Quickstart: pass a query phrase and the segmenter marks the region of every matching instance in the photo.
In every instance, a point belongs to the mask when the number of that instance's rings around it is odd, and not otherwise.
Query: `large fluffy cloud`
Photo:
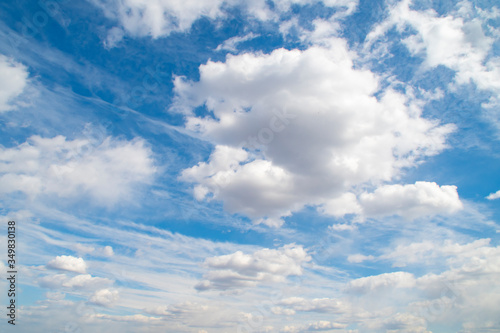
[[[356,56],[349,52],[343,40],[331,39],[329,48],[313,46],[304,51],[279,49],[269,54],[246,54],[227,57],[226,62],[210,62],[200,67],[200,81],[189,82],[180,77],[176,78],[175,85],[177,99],[173,109],[186,114],[186,127],[213,141],[217,145],[209,160],[183,172],[182,179],[199,184],[195,188],[196,198],[213,197],[223,201],[228,211],[244,213],[255,221],[273,225],[281,225],[280,218],[300,209],[306,205],[323,205],[340,198],[348,191],[366,185],[374,185],[393,180],[403,168],[412,166],[423,157],[436,154],[445,148],[446,135],[453,130],[453,126],[443,126],[421,117],[420,109],[404,95],[392,90],[381,91],[378,78],[368,70],[354,68],[352,58]],[[204,104],[215,116],[198,117],[192,114],[191,109]],[[346,210],[343,204],[326,212],[342,216],[338,209]]]
[[[265,249],[259,250],[251,254],[245,254],[240,251],[227,255],[207,258],[204,265],[211,270],[204,276],[205,280],[199,283],[196,287],[199,290],[217,289],[222,290],[254,286],[262,282],[284,282],[287,276],[300,275],[303,273],[302,264],[312,259],[302,247],[294,244],[290,244],[278,249]]]
[[[0,112],[11,110],[16,107],[15,98],[19,96],[24,90],[27,84],[28,78],[28,73],[27,69],[24,65],[17,63],[10,59],[0,54]]]
[[[51,138],[43,138],[39,136],[32,136],[28,141],[13,148],[0,148],[0,178],[3,185],[0,192],[7,193],[19,191],[33,197],[42,194],[55,194],[61,197],[74,197],[83,194],[88,195],[102,205],[111,205],[122,199],[130,199],[134,185],[148,182],[155,172],[151,151],[144,140],[138,138],[131,141],[114,139],[110,137],[99,143],[93,142],[89,139],[68,140],[62,136],[58,136]]]

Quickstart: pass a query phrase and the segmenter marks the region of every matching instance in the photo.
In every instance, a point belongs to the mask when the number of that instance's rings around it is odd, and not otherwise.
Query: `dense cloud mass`
[[[422,118],[420,108],[404,95],[391,89],[381,90],[377,76],[367,70],[353,68],[352,58],[356,56],[347,49],[344,41],[335,38],[329,47],[311,47],[305,51],[278,49],[269,54],[245,54],[227,57],[226,62],[210,62],[200,66],[200,82],[189,82],[180,77],[176,79],[177,102],[173,110],[186,113],[186,127],[211,140],[216,146],[208,162],[203,162],[183,172],[182,179],[196,183],[195,196],[199,199],[209,196],[223,201],[228,211],[244,213],[255,221],[278,227],[282,223],[281,218],[308,205],[327,205],[322,211],[336,216],[351,212],[336,207],[335,201],[345,197],[347,191],[391,181],[405,168],[413,166],[421,159],[438,153],[446,147],[445,138],[453,129],[453,125],[444,125]],[[204,104],[215,116],[199,117],[192,115],[190,110]],[[440,208],[447,200],[422,203],[435,207],[435,213],[454,209]],[[444,187],[435,192],[447,191],[455,207],[461,206],[452,189]],[[419,206],[422,202],[413,199],[413,206]],[[415,207],[415,211],[426,209]]]

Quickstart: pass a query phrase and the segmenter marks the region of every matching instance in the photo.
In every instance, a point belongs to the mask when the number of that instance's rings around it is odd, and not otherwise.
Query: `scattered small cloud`
[[[486,198],[486,199],[491,200],[495,200],[500,198],[500,190],[494,193],[489,194]]]
[[[86,273],[87,265],[83,259],[84,258],[78,258],[71,256],[61,255],[63,256],[58,256],[54,259],[48,262],[47,267],[55,269],[68,271],[82,274]]]
[[[204,276],[204,280],[196,285],[196,289],[200,291],[208,290],[212,289],[221,290],[235,289],[249,287],[254,287],[261,283],[280,282],[284,282],[288,276],[294,276],[302,275],[303,271],[302,264],[311,260],[311,258],[303,248],[294,244],[289,244],[277,249],[264,249],[256,251],[252,254],[248,254],[238,251],[232,254],[215,257],[210,257],[205,260],[205,266],[211,270]]]

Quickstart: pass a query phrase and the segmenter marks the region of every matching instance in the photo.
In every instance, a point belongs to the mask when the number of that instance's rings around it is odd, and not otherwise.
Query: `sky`
[[[8,1],[0,2],[0,252],[1,332],[190,332],[199,333],[254,332],[386,332],[397,333],[500,332],[500,6],[494,0],[254,0],[66,0]],[[7,221],[16,221],[17,313],[15,328],[7,322]]]

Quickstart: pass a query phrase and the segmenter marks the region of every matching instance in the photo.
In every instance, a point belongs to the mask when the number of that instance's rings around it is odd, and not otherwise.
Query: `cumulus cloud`
[[[500,190],[494,193],[489,194],[486,198],[486,199],[491,200],[495,200],[500,198]]]
[[[363,184],[374,184],[390,181],[400,174],[402,169],[413,166],[424,157],[437,154],[446,147],[445,140],[454,127],[450,125],[441,126],[435,122],[422,118],[420,109],[403,95],[388,89],[375,98],[379,88],[379,78],[369,71],[353,68],[353,55],[343,40],[332,38],[330,48],[313,46],[304,51],[279,49],[267,54],[228,55],[225,62],[210,62],[200,67],[200,80],[192,83],[178,76],[175,80],[176,101],[172,109],[186,114],[186,127],[215,142],[216,147],[209,160],[184,171],[181,178],[195,183],[195,193],[198,199],[207,197],[222,200],[229,211],[245,214],[255,222],[278,226],[283,223],[282,218],[308,205],[319,206],[322,212],[338,216],[349,212],[358,213],[361,208],[349,190]],[[215,116],[199,117],[191,113],[191,109],[204,104]]]
[[[386,21],[375,27],[373,31],[367,36],[368,45],[395,26],[400,32],[408,25],[415,29],[417,33],[406,38],[403,42],[414,55],[425,54],[425,65],[431,68],[441,64],[458,71],[457,79],[461,84],[480,77],[475,75],[484,75],[486,68],[482,64],[495,40],[484,34],[480,16],[470,21],[465,20],[472,9],[467,1],[462,1],[459,10],[444,16],[440,16],[433,10],[421,11],[410,9],[413,1],[409,0],[402,0],[390,8],[390,16]],[[494,86],[500,82],[493,81]]]
[[[379,187],[372,193],[363,193],[360,197],[360,201],[365,215],[370,216],[386,216],[395,214],[409,218],[414,218],[439,214],[450,214],[462,209],[463,207],[458,195],[456,186],[440,186],[432,182],[416,182],[415,184],[401,185],[387,185]]]
[[[290,10],[292,5],[303,5],[317,3],[322,3],[326,6],[342,9],[346,14],[351,12],[356,8],[358,0],[275,0],[272,7],[266,0],[245,1],[239,0],[209,0],[201,2],[194,0],[181,1],[159,0],[122,0],[91,0],[91,2],[103,10],[108,17],[117,21],[121,27],[112,29],[107,39],[107,44],[114,45],[123,37],[122,29],[132,36],[149,36],[156,38],[168,35],[172,32],[177,31],[183,32],[189,30],[194,22],[201,18],[217,19],[226,16],[225,8],[239,8],[249,17],[260,20],[275,20],[279,18],[279,14]]]
[[[266,282],[284,282],[287,276],[302,275],[303,271],[302,264],[312,259],[302,247],[294,244],[289,244],[277,249],[265,249],[259,250],[251,254],[245,254],[240,251],[227,255],[207,258],[204,265],[211,270],[204,276],[205,280],[196,285],[196,289],[201,291],[212,289],[224,290],[255,286],[259,283]]]
[[[411,9],[413,1],[409,0],[403,0],[389,7],[389,16],[387,20],[375,27],[367,37],[367,45],[368,49],[378,39],[394,27],[400,32],[407,32],[410,26],[414,32],[409,36],[404,38],[403,42],[412,54],[418,56],[423,56],[425,69],[430,69],[442,65],[456,71],[455,82],[459,84],[473,83],[480,89],[492,92],[492,99],[489,105],[484,106],[500,105],[497,97],[500,92],[500,57],[491,56],[492,47],[495,42],[495,28],[490,25],[488,12],[479,10],[468,1],[462,1],[457,4],[457,10],[440,17],[433,9],[422,11]]]
[[[39,278],[38,282],[41,287],[58,290],[62,288],[67,288],[71,290],[93,290],[100,289],[108,287],[113,284],[112,280],[106,278],[94,277],[89,274],[82,274],[70,277],[65,274],[58,274],[54,275],[49,275]]]
[[[3,55],[0,54],[0,112],[8,111],[16,108],[16,98],[24,91],[26,86],[27,86],[29,73],[24,65],[17,63]]]
[[[452,214],[462,209],[463,205],[459,198],[456,186],[440,186],[433,182],[425,182],[419,181],[414,184],[409,184],[403,185],[397,184],[380,186],[373,192],[363,192],[357,197],[352,193],[346,193],[337,198],[329,200],[319,208],[322,213],[337,216],[343,216],[347,214],[357,214],[364,217],[381,217],[395,215],[401,216],[408,219],[412,219],[439,214]],[[341,227],[331,227],[335,230]]]
[[[63,256],[58,256],[54,259],[48,262],[47,267],[62,270],[79,273],[83,274],[86,273],[87,265],[83,259],[84,258],[78,258],[71,256],[61,255]]]
[[[39,136],[32,136],[24,143],[12,148],[0,148],[0,179],[4,185],[0,190],[3,194],[19,191],[33,197],[43,194],[55,194],[60,197],[75,197],[84,194],[90,196],[97,203],[103,205],[112,205],[121,200],[126,200],[131,198],[134,185],[148,182],[156,170],[153,164],[152,152],[147,146],[145,140],[137,138],[131,141],[120,140],[109,137],[97,144],[89,139],[68,140],[62,136],[58,136],[51,138],[43,138]]]
[[[102,289],[97,291],[91,296],[89,300],[91,303],[103,306],[109,306],[113,304],[118,300],[119,296],[119,294],[117,290],[106,289]]]
[[[83,275],[78,275],[64,282],[63,285],[64,287],[80,289],[94,289],[105,286],[112,285],[113,281],[107,278],[93,277],[89,274],[81,274]]]

